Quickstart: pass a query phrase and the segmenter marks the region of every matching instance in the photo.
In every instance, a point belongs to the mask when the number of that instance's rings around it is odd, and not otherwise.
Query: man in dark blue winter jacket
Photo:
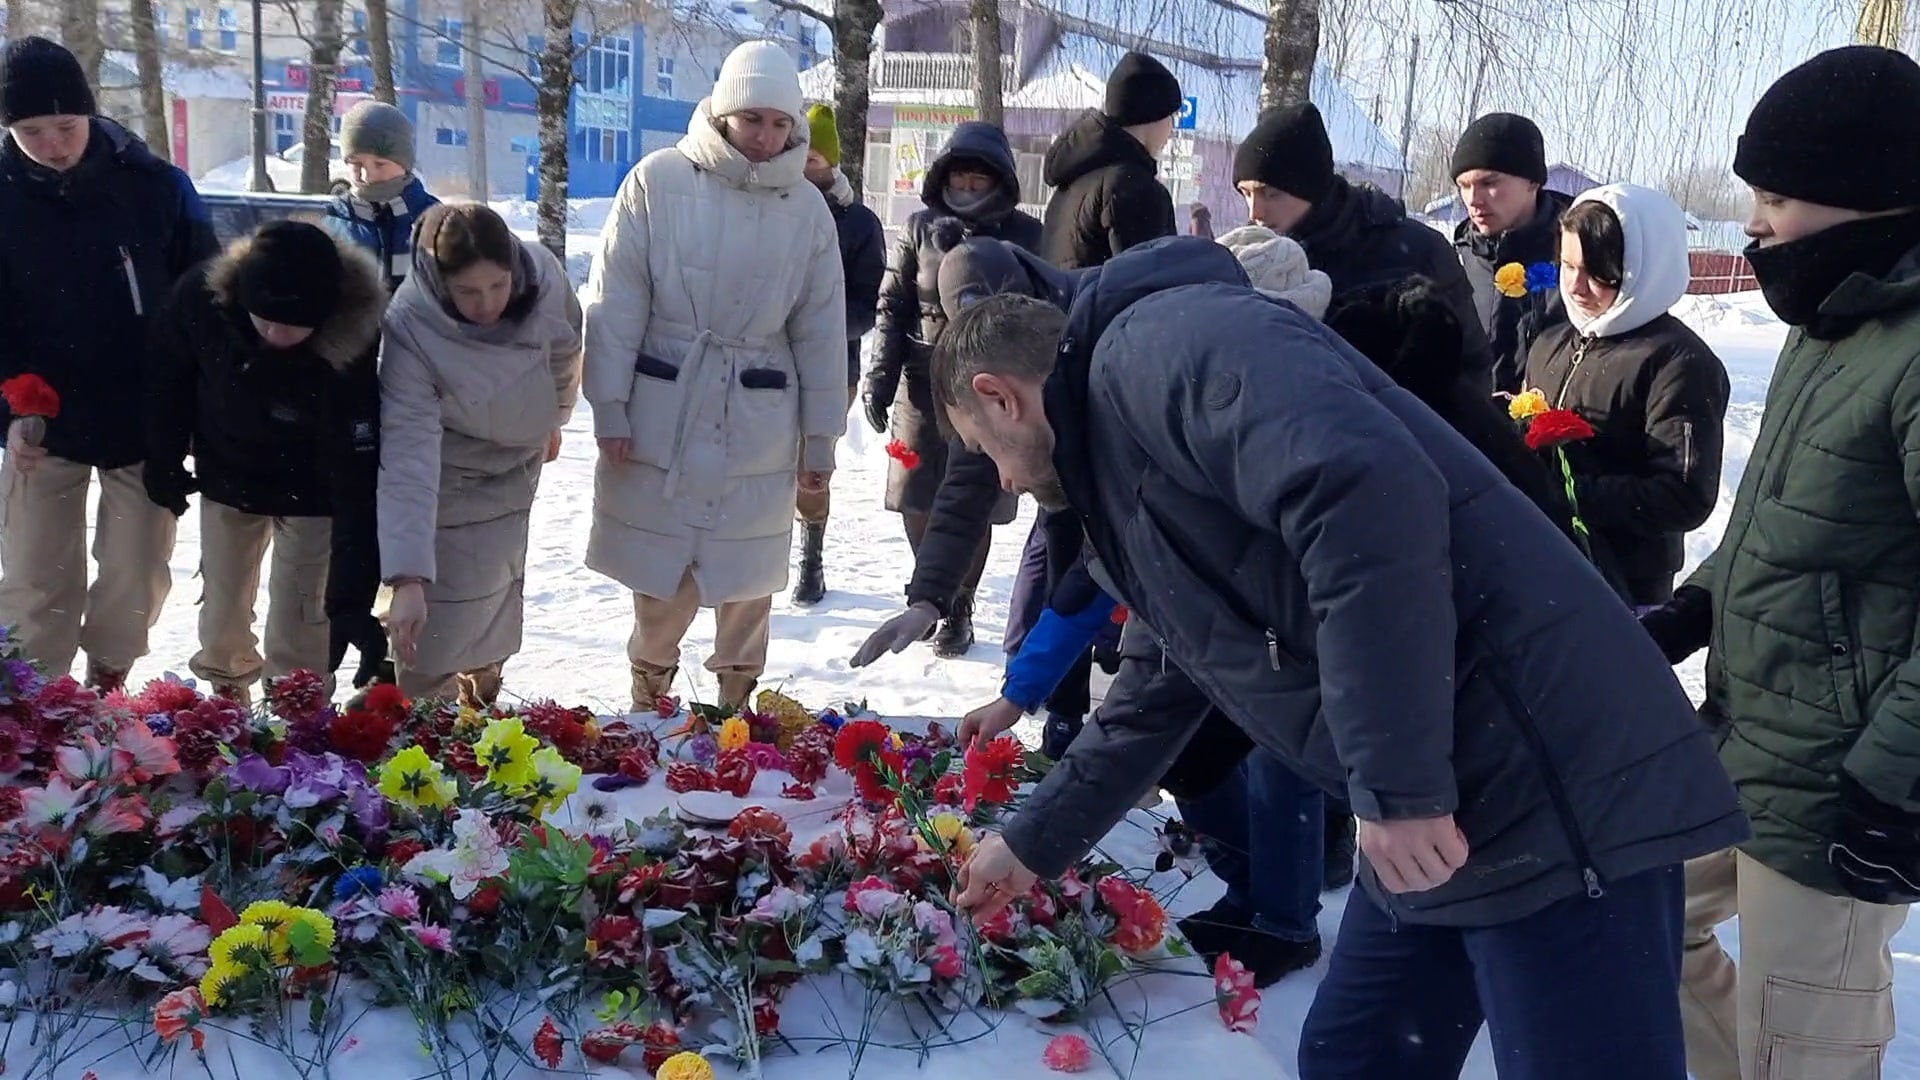
[[[59,44],[29,36],[8,42],[0,58],[0,232],[0,379],[37,375],[58,395],[57,416],[22,416],[0,403],[0,420],[7,424],[6,461],[0,469],[0,623],[14,628],[29,654],[54,674],[67,674],[78,650],[87,653],[87,684],[102,690],[116,689],[148,647],[148,636],[169,591],[175,516],[149,501],[144,483],[143,372],[148,322],[183,273],[219,248],[191,180],[119,125],[96,115],[93,95],[78,60]],[[92,546],[99,573],[88,586],[88,488],[97,469],[101,488]]]
[[[1212,242],[1174,237],[1118,257],[1079,289],[1070,313],[1028,297],[998,296],[963,311],[933,356],[934,389],[958,435],[993,458],[1009,483],[1082,522],[1104,590],[1130,606],[1129,633],[1151,632],[1165,652],[1158,668],[1125,659],[1105,708],[999,835],[985,839],[961,871],[957,902],[982,918],[1084,856],[1174,759],[1212,707],[1299,774],[1347,796],[1359,818],[1364,867],[1300,1045],[1302,1077],[1455,1077],[1482,1022],[1490,1025],[1504,1080],[1684,1079],[1678,999],[1684,860],[1739,842],[1748,833],[1730,784],[1659,651],[1580,554],[1460,435],[1319,323],[1252,290],[1231,254]],[[1268,378],[1278,356],[1289,377]]]

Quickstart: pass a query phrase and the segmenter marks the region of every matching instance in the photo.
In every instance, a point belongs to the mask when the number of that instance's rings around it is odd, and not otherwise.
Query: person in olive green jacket
[[[1761,426],[1720,547],[1668,604],[1644,616],[1643,624],[1675,661],[1710,643],[1703,718],[1719,730],[1722,758],[1752,822],[1753,838],[1738,849],[1689,863],[1683,1001],[1690,1071],[1699,1080],[1781,1077],[1876,1078],[1894,1031],[1891,942],[1920,893],[1920,211],[1920,67],[1898,52],[1857,45],[1824,53],[1781,78],[1758,102],[1739,144],[1734,170],[1756,190],[1748,256],[1769,306],[1792,328],[1771,380]],[[1739,970],[1713,935],[1716,924],[1739,916]]]

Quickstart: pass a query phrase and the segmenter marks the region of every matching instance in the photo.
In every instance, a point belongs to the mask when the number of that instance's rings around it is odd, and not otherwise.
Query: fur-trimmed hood
[[[303,346],[342,373],[364,359],[377,340],[389,298],[377,261],[364,248],[328,230],[341,261],[341,291],[337,308]],[[238,326],[246,326],[246,314],[238,300],[236,276],[241,262],[252,247],[254,238],[250,234],[235,241],[209,263],[206,275],[206,289],[214,301]]]

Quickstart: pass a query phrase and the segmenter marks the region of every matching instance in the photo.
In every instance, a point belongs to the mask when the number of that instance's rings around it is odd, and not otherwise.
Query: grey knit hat
[[[415,126],[400,109],[392,105],[376,101],[365,101],[353,107],[341,120],[342,157],[366,154],[390,161],[411,171],[415,164]]]

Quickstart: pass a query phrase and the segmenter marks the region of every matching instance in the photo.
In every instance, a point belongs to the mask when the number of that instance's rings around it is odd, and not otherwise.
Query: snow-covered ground
[[[898,609],[912,561],[897,517],[880,508],[887,457],[856,411],[842,446],[827,551],[829,595],[823,605],[803,611],[776,597],[767,683],[814,705],[860,698],[889,717],[955,718],[996,696],[1008,591],[1033,508],[1025,504],[1019,521],[999,529],[977,607],[979,643],[967,659],[940,662],[921,646],[857,672],[846,661],[873,628]],[[533,517],[524,650],[505,671],[508,695],[588,704],[605,713],[624,710],[628,683],[624,646],[633,615],[626,591],[581,565],[591,517],[593,450],[589,414],[583,405],[568,429],[560,460],[548,467]],[[1698,562],[1717,542],[1753,442],[1772,365],[1785,332],[1755,295],[1688,299],[1679,313],[1715,347],[1733,377],[1721,502],[1710,522],[1689,540],[1689,559]],[[195,646],[198,545],[197,516],[183,518],[173,563],[175,590],[154,634],[152,655],[135,674],[142,679],[184,667]],[[1321,969],[1293,976],[1267,992],[1258,1036],[1290,1077],[1299,1029]],[[1027,1076],[1041,1073],[1036,1050],[1023,1039],[1002,1048],[990,1042],[967,1054],[967,1075]],[[1900,1011],[1910,1025],[1920,1024],[1920,926],[1895,940]],[[699,666],[712,637],[712,617],[703,614],[688,636],[682,690],[711,701],[714,682]],[[598,200],[576,206],[570,230],[576,277],[582,277],[608,206]],[[1138,812],[1108,840],[1122,860],[1136,865],[1150,859],[1152,814]],[[1894,1044],[1885,1076],[1920,1078],[1920,1037],[1904,1033]],[[1204,875],[1181,894],[1175,913],[1205,906],[1218,894],[1218,882]],[[778,1075],[826,1077],[845,1065],[825,1054],[817,1066],[800,1063]],[[515,228],[530,234],[535,224],[527,204],[501,204]],[[1345,897],[1330,897],[1320,923],[1330,944]],[[1494,1076],[1483,1040],[1465,1075],[1478,1079]],[[1698,694],[1702,675],[1697,660],[1681,670],[1689,689]],[[938,1058],[928,1075],[956,1075]],[[1037,740],[1031,720],[1020,732]]]

